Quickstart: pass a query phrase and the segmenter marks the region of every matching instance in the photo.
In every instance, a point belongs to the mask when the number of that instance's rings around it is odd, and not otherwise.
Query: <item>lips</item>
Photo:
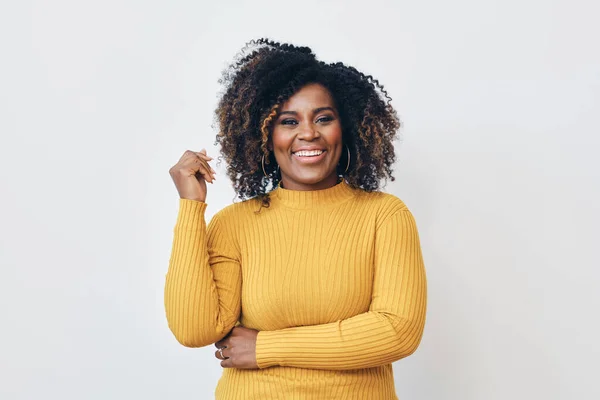
[[[317,149],[313,148],[311,149],[298,149],[292,152],[292,158],[298,162],[303,165],[309,165],[318,164],[325,159],[328,150],[321,149]]]
[[[321,153],[326,151],[326,149],[322,147],[319,147],[314,145],[310,145],[308,146],[300,146],[292,150],[292,154],[297,155],[303,155],[307,156],[314,155],[320,155]]]
[[[325,150],[300,150],[292,153],[295,155],[301,157],[312,157],[321,155],[324,151]]]

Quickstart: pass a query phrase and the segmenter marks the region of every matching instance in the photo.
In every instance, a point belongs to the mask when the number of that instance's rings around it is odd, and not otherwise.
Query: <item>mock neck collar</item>
[[[314,207],[334,205],[346,201],[355,195],[355,190],[343,179],[339,183],[329,188],[309,191],[293,190],[283,188],[280,183],[271,193],[272,198],[284,205],[293,208],[304,209]]]

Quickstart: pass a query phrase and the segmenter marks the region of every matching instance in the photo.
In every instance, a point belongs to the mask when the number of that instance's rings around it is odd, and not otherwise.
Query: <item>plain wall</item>
[[[324,62],[345,61],[384,83],[403,122],[394,182],[384,188],[404,200],[416,218],[428,274],[429,302],[426,331],[417,353],[394,364],[398,396],[408,400],[598,399],[600,245],[600,128],[599,3],[591,1],[311,1],[294,2],[239,1],[75,1],[4,1],[0,7],[0,399],[210,399],[222,370],[212,348],[188,349],[179,345],[167,328],[163,305],[163,291],[179,197],[167,172],[185,150],[206,148],[215,156],[213,120],[221,71],[248,40],[264,36],[311,47]],[[220,164],[217,182],[208,189],[208,217],[232,201],[234,194]]]

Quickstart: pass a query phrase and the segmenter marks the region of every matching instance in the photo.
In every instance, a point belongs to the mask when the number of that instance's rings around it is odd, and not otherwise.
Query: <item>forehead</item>
[[[331,93],[321,84],[309,84],[303,87],[288,99],[282,106],[282,111],[306,109],[312,109],[322,107],[335,107]]]

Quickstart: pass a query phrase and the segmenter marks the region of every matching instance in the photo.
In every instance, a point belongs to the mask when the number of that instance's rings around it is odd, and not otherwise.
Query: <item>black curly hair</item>
[[[345,171],[348,162],[346,152],[342,154],[338,174],[343,176],[350,186],[368,191],[378,190],[383,179],[394,180],[391,167],[395,160],[393,141],[401,125],[396,112],[390,104],[391,99],[383,87],[376,79],[340,62],[329,64],[317,60],[310,48],[278,43],[264,38],[247,42],[232,65],[225,69],[219,82],[223,85],[224,90],[215,111],[219,130],[216,141],[227,164],[227,173],[239,198],[243,200],[256,197],[261,198],[263,207],[269,205],[269,191],[276,187],[280,180],[274,155],[267,147],[271,130],[271,123],[278,115],[278,110],[284,102],[304,86],[310,83],[319,83],[330,91],[341,119],[343,142],[351,152],[349,169]],[[264,154],[266,177],[260,162]]]

